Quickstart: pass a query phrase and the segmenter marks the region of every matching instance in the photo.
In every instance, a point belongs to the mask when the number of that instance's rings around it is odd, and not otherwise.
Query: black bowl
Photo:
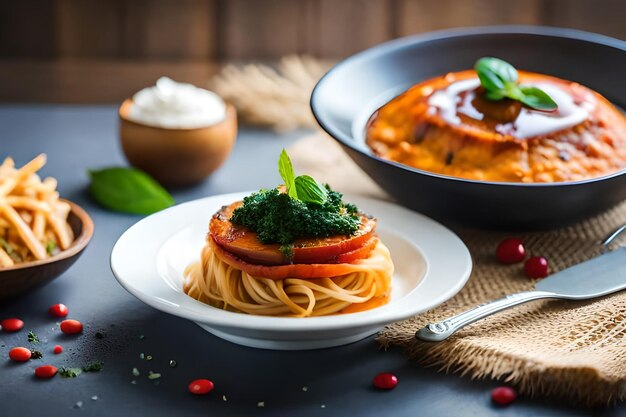
[[[404,38],[385,43],[348,58],[334,67],[318,82],[311,96],[311,108],[320,126],[339,142],[356,163],[383,188],[400,203],[449,224],[494,229],[510,229],[523,230],[552,228],[567,225],[613,206],[626,198],[626,169],[607,176],[574,182],[525,184],[474,181],[437,174],[413,168],[377,157],[365,146],[363,134],[367,118],[378,108],[413,84],[449,72],[472,68],[475,61],[482,56],[497,56],[522,69],[551,75],[578,82],[598,92],[622,109],[626,108],[626,42],[595,34],[567,29],[541,27],[499,26],[451,30]]]

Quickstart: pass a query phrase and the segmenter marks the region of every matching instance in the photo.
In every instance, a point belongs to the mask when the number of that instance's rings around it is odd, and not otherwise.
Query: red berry
[[[7,332],[15,332],[21,330],[24,326],[24,322],[21,320],[17,318],[10,318],[2,321],[0,324],[1,325],[3,330]]]
[[[189,392],[193,394],[199,395],[206,394],[212,391],[214,387],[214,383],[212,381],[205,379],[199,379],[191,382],[188,387]]]
[[[32,356],[32,352],[28,349],[24,347],[15,347],[9,351],[9,358],[14,361],[20,362],[24,362],[29,360]]]
[[[524,260],[526,253],[525,249],[521,240],[516,238],[507,238],[500,242],[496,250],[496,255],[499,262],[505,264],[511,264],[520,262]]]
[[[398,383],[398,380],[396,376],[390,373],[379,373],[373,378],[372,382],[373,386],[379,389],[390,390],[396,387]]]
[[[63,304],[55,304],[49,308],[49,313],[51,316],[58,317],[66,317],[68,314],[68,307]]]
[[[497,404],[505,406],[510,404],[516,400],[517,396],[517,392],[511,387],[502,386],[496,388],[492,390],[491,395],[492,401]]]
[[[540,257],[536,256],[530,258],[525,262],[524,267],[526,273],[528,277],[535,279],[545,278],[548,274],[548,261],[544,257]]]
[[[35,375],[39,378],[45,378],[45,379],[54,377],[57,374],[58,370],[57,368],[51,365],[43,365],[45,366],[40,366],[35,369]]]
[[[63,352],[63,347],[59,345],[55,345],[53,349],[53,353],[55,354],[59,354]]]
[[[79,321],[71,319],[67,319],[69,320],[65,320],[60,323],[60,328],[63,333],[70,334],[74,334],[81,333],[83,329],[83,326]]]

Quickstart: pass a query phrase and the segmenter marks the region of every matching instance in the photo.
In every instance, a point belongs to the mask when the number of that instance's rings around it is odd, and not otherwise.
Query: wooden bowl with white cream
[[[200,182],[222,165],[232,150],[237,134],[237,120],[235,108],[210,91],[198,88],[188,84],[177,83],[162,77],[155,87],[146,88],[123,102],[119,109],[121,143],[125,156],[132,165],[152,175],[157,181],[166,186],[184,186]]]

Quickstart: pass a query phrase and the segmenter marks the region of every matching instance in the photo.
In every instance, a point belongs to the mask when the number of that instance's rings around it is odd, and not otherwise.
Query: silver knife
[[[495,313],[526,302],[539,299],[552,298],[574,300],[583,300],[602,296],[626,289],[626,247],[622,247],[558,272],[538,282],[534,291],[528,291],[510,295],[500,299],[477,307],[440,322],[428,324],[416,333],[416,338],[425,341],[443,341],[460,329],[476,321]],[[606,243],[611,241],[607,239]]]

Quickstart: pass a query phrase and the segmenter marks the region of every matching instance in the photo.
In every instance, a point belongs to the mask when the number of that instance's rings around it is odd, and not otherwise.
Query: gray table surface
[[[20,364],[8,362],[8,350],[15,345],[27,345],[25,331],[16,334],[0,333],[0,416],[54,416],[78,414],[97,416],[249,415],[294,416],[324,415],[501,416],[626,416],[625,404],[606,409],[584,410],[554,400],[522,398],[506,409],[490,405],[489,391],[498,384],[493,381],[474,381],[454,375],[446,375],[410,362],[399,349],[381,350],[372,337],[347,346],[314,351],[286,352],[258,350],[231,344],[209,334],[191,322],[162,313],[135,299],[116,282],[109,268],[109,254],[117,238],[140,217],[104,211],[91,201],[86,192],[88,168],[125,164],[118,142],[116,112],[113,106],[0,106],[0,157],[11,155],[20,165],[42,151],[48,154],[48,162],[42,174],[57,177],[61,194],[85,207],[95,221],[95,236],[80,260],[65,274],[50,284],[20,299],[0,307],[0,317],[19,316],[26,322],[26,329],[34,329],[42,340],[38,347],[45,355],[43,360]],[[203,184],[172,193],[178,203],[210,195],[268,187],[280,181],[275,166],[280,149],[296,140],[299,133],[281,137],[267,131],[243,129],[233,152],[226,164]],[[74,379],[35,380],[32,370],[42,362],[63,366],[80,365],[93,359],[102,359],[106,365],[101,373],[84,374]],[[49,305],[60,302],[69,305],[71,315],[87,325],[81,337],[64,337],[46,312]],[[398,387],[391,392],[377,392],[370,387],[371,378],[380,371],[393,371],[400,380]],[[215,390],[208,396],[191,396],[186,389],[187,383],[196,378],[210,378],[216,383]],[[145,377],[149,370],[163,374],[158,386]],[[49,352],[57,342],[67,349],[61,356]],[[134,378],[131,373],[134,366],[142,372],[141,376]],[[151,361],[140,360],[140,353],[154,357]],[[94,336],[99,330],[105,334],[102,340]],[[173,368],[168,365],[172,358],[179,364]]]

